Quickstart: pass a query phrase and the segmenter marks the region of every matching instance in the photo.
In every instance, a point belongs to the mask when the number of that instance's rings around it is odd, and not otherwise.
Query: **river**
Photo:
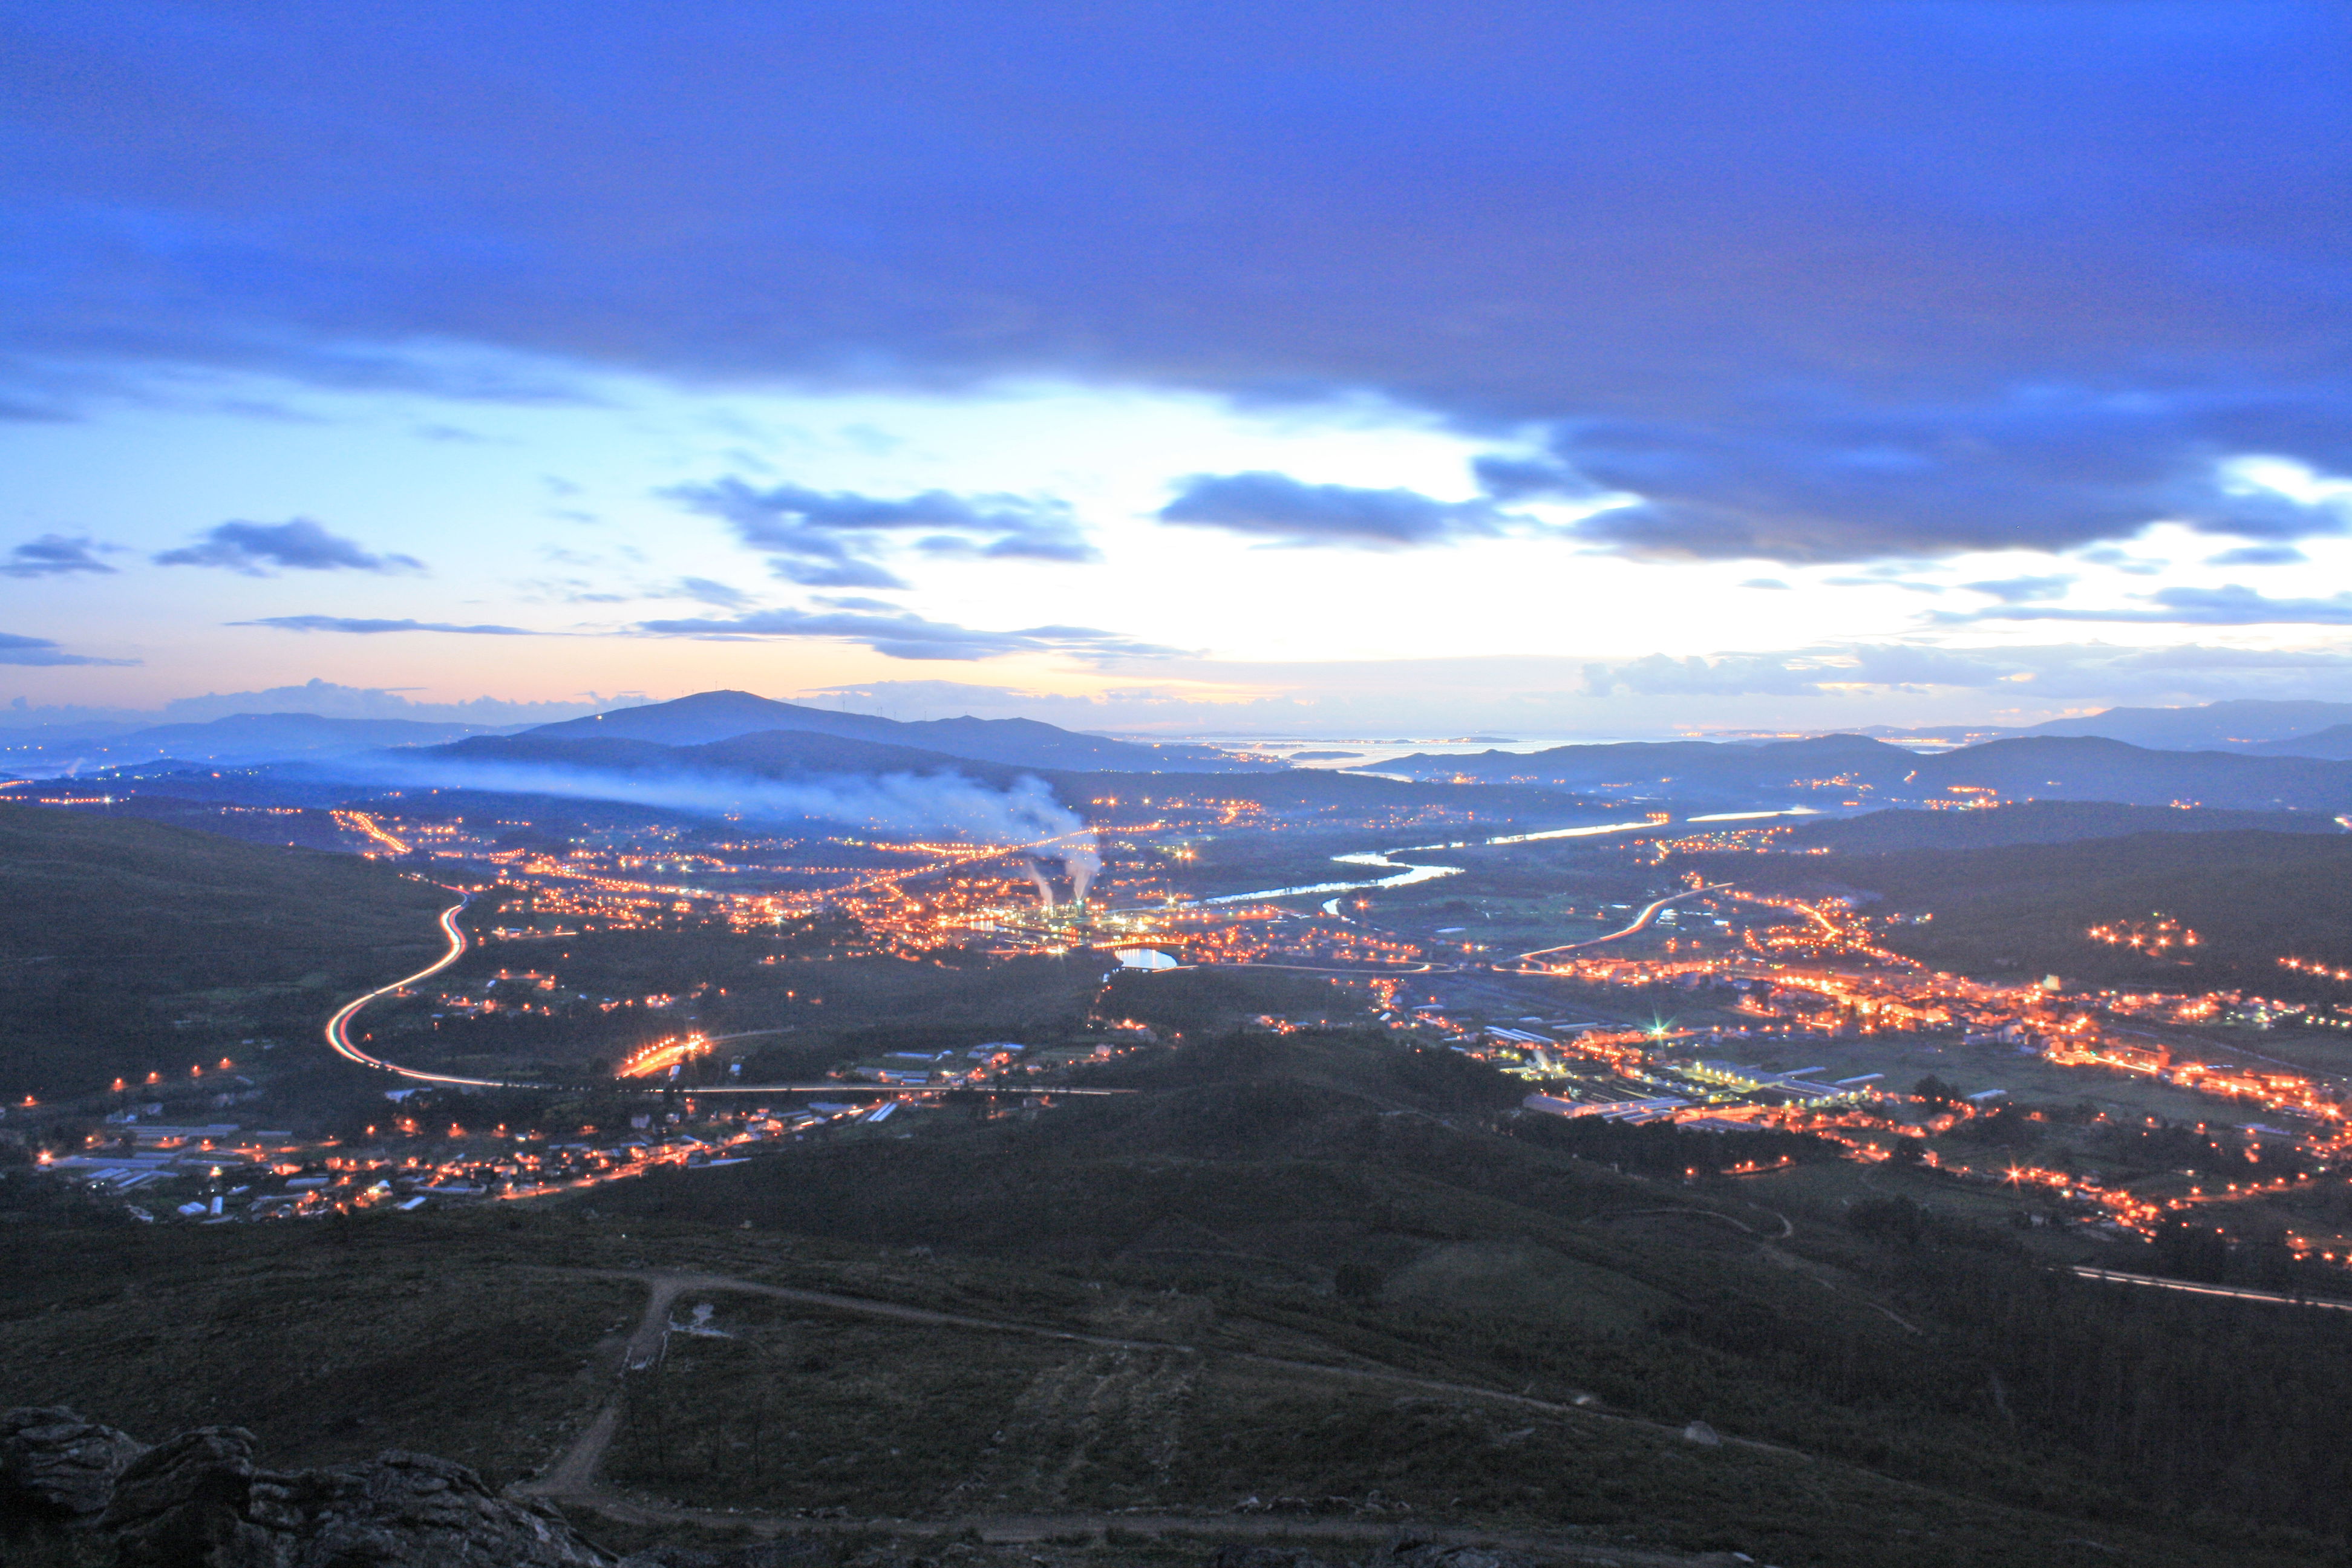
[[[1203,907],[1284,898],[1363,891],[1415,885],[1462,873],[1466,868],[1442,864],[1421,864],[1396,859],[1398,856],[1599,836],[1659,826],[1647,820],[1602,824],[1402,847],[1381,851],[1359,851],[1331,857],[1334,863],[1392,870],[1397,874],[1373,880],[1326,882],[1230,894],[1197,900]],[[1785,810],[1720,814],[1687,818],[1688,822],[1700,823],[1819,815],[1816,811],[1801,806]]]

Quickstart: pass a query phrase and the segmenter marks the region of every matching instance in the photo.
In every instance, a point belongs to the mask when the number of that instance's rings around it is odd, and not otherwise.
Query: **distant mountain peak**
[[[787,702],[734,689],[718,689],[538,727],[526,735],[553,739],[614,737],[679,746],[705,745],[769,731],[810,732],[1012,766],[1102,772],[1265,772],[1270,764],[1194,744],[1148,745],[1073,731],[1032,718],[982,719],[971,715],[910,721]]]

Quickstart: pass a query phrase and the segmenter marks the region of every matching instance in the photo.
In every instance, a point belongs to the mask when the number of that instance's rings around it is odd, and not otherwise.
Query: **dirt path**
[[[688,1524],[719,1530],[748,1530],[764,1538],[783,1533],[880,1533],[934,1538],[976,1532],[983,1542],[1001,1545],[1043,1542],[1061,1538],[1098,1536],[1112,1529],[1136,1535],[1250,1540],[1279,1543],[1318,1542],[1381,1544],[1402,1536],[1415,1542],[1483,1546],[1526,1552],[1557,1562],[1627,1568],[1734,1568],[1738,1561],[1728,1552],[1685,1553],[1655,1548],[1569,1541],[1557,1536],[1391,1521],[1225,1514],[1084,1513],[976,1515],[937,1519],[813,1520],[743,1511],[691,1509],[602,1495],[566,1497],[559,1500],[616,1521],[635,1525]]]
[[[1570,1404],[1375,1368],[1349,1367],[1160,1341],[1100,1336],[1017,1321],[974,1317],[875,1300],[774,1285],[724,1276],[650,1270],[551,1268],[542,1271],[573,1278],[632,1280],[648,1289],[647,1305],[619,1361],[624,1372],[644,1370],[658,1362],[669,1331],[671,1308],[681,1294],[742,1293],[835,1310],[921,1324],[1006,1333],[1116,1350],[1182,1353],[1339,1380],[1485,1401],[1547,1414],[1638,1427],[1664,1438],[1680,1438],[1681,1427],[1594,1408],[1594,1395],[1579,1393]],[[542,1475],[514,1489],[522,1493],[604,1510],[656,1507],[611,1497],[597,1489],[597,1474],[619,1426],[623,1406],[617,1393]],[[1353,1528],[1362,1521],[1257,1521],[1248,1530]],[[1045,1533],[1111,1525],[1139,1530],[1123,1515],[1069,1516],[1093,1524],[1065,1524]],[[754,1516],[692,1510],[666,1510],[660,1517],[743,1521]],[[1751,1439],[1722,1436],[1723,1444],[1803,1458],[1797,1451]],[[990,1528],[993,1515],[939,1523],[937,1529]],[[1361,1526],[1381,1536],[1392,1526]],[[1694,1560],[1674,1556],[1653,1561],[1679,1563]],[[1252,1516],[1233,1516],[1238,1527]],[[1222,1531],[1227,1516],[1215,1516]]]

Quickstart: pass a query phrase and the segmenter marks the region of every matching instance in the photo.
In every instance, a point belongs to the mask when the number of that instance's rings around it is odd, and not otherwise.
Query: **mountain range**
[[[1946,805],[2030,799],[2105,801],[2144,805],[2197,805],[2242,810],[2352,811],[2352,762],[2294,756],[2154,750],[2101,737],[2021,736],[1927,755],[1864,735],[1831,735],[1795,741],[1747,743],[1689,742],[1562,746],[1524,754],[1492,751],[1467,756],[1416,754],[1383,762],[1380,773],[1422,780],[1454,779],[1627,793],[1642,798],[1848,805],[1939,803]]]
[[[1136,743],[1077,732],[1034,720],[959,718],[908,721],[782,702],[736,690],[715,690],[531,728],[396,720],[331,718],[307,712],[244,713],[207,721],[153,726],[118,733],[26,740],[0,749],[0,756],[21,768],[121,767],[166,760],[237,765],[358,756],[388,749],[438,746],[471,736],[527,734],[549,740],[610,739],[677,746],[704,745],[754,732],[796,732],[1016,767],[1108,772],[1263,772],[1280,766],[1202,744]]]
[[[500,726],[400,720],[334,718],[306,712],[239,713],[207,721],[158,725],[118,734],[30,741],[0,749],[0,755],[17,764],[121,766],[169,758],[193,762],[245,764],[308,757],[351,755],[394,747],[436,745],[468,735],[503,731]]]
[[[1278,765],[1239,757],[1214,747],[1186,743],[1137,743],[1082,733],[1027,719],[985,720],[971,717],[908,721],[783,702],[741,691],[722,689],[537,727],[522,734],[538,739],[609,738],[652,742],[673,746],[697,746],[757,732],[803,732],[1021,767],[1115,772],[1192,772],[1264,771]]]
[[[2011,730],[1973,726],[1947,726],[1908,729],[1877,726],[1860,732],[1895,742],[1960,742],[2032,736],[2099,737],[2155,749],[2233,751],[2342,759],[2352,756],[2352,702],[2248,699],[2179,708],[2114,708],[2091,715],[2053,720]]]

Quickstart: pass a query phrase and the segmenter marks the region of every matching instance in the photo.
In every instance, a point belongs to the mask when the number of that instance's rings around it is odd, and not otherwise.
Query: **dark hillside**
[[[2141,834],[2242,831],[2343,835],[2347,830],[2331,817],[2314,813],[2243,811],[2121,805],[2111,802],[2036,801],[1968,810],[1887,810],[1840,820],[1808,824],[1793,830],[1785,842],[1791,849],[1825,846],[1840,853],[1869,853],[1923,848],[1981,848],[2011,844],[2057,843]]]
[[[1939,967],[1978,972],[2025,969],[2098,983],[2162,982],[2168,989],[2252,988],[2268,996],[2298,996],[2314,985],[2277,964],[2283,955],[2352,963],[2352,835],[2219,832],[2144,834],[2070,842],[1827,857],[1762,858],[1741,872],[1745,886],[1794,891],[1853,891],[1874,900],[1867,910],[1934,915],[1931,923],[1895,925],[1885,938],[1896,950]],[[2161,917],[2178,920],[2198,932],[2198,945],[2156,959],[2088,937],[2090,927]]]
[[[1593,789],[1624,788],[1688,799],[1903,801],[1953,798],[1953,791],[1989,791],[2011,800],[2109,801],[2156,806],[2184,805],[2242,810],[2315,810],[2332,814],[2352,809],[2352,763],[2310,756],[2155,750],[2094,736],[2020,735],[1927,756],[1861,735],[1828,735],[1801,741],[1759,743],[1696,742],[1570,746],[1522,754],[1494,752],[1462,757],[1413,756],[1382,763],[1382,772],[1431,779],[1461,778]]]
[[[866,775],[953,772],[990,778],[1013,776],[1013,771],[932,752],[846,737],[785,730],[741,734],[709,743],[678,745],[599,734],[550,736],[538,732],[510,737],[477,737],[423,753],[424,758],[463,763],[507,763],[611,772],[681,771],[725,772],[771,776],[834,773]]]
[[[0,805],[0,1083],[11,1096],[78,1092],[158,1069],[180,1076],[258,1029],[314,1030],[341,987],[394,978],[440,948],[435,916],[452,900],[448,892],[354,857],[257,845],[158,824]]]
[[[1696,1410],[1724,1429],[1991,1503],[2078,1511],[2104,1539],[2161,1521],[2294,1518],[2333,1531],[2352,1521],[2336,1489],[2352,1468],[2352,1449],[2305,1424],[2308,1412],[2352,1384],[2352,1348],[2336,1325],[2083,1284],[2033,1261],[2007,1231],[1928,1215],[1901,1234],[1869,1232],[1790,1186],[1684,1177],[1757,1158],[1837,1162],[1809,1139],[1592,1127],[1503,1110],[1523,1086],[1449,1052],[1408,1050],[1370,1034],[1228,1038],[1100,1069],[1095,1080],[1135,1094],[982,1121],[977,1100],[921,1120],[910,1133],[814,1144],[725,1170],[668,1173],[598,1194],[594,1207],[632,1227],[711,1226],[899,1249],[1131,1292],[1131,1329],[1340,1365],[1373,1365],[1562,1400],[1587,1390],[1605,1407],[1678,1425]],[[1216,1497],[1222,1488],[1381,1489],[1387,1496],[1502,1510],[1563,1506],[1493,1443],[1474,1462],[1442,1445],[1394,1465],[1387,1438],[1304,1396],[1283,1409],[1226,1407],[1192,1467],[1106,1478],[1106,1502]],[[716,1371],[632,1420],[698,1424],[753,1419]],[[1993,1550],[1932,1559],[1885,1539],[1869,1549],[1783,1543],[1772,1561],[2048,1562]],[[751,1479],[721,1486],[666,1457],[648,1424],[634,1472],[720,1503],[755,1497]],[[2144,1417],[2118,1430],[2109,1416],[2118,1385],[2133,1390]],[[2218,1428],[2242,1435],[2232,1453],[2183,1436]]]
[[[1996,790],[2005,798],[2121,802],[2157,805],[2183,805],[2242,810],[2315,810],[2333,814],[2352,808],[2352,763],[2299,756],[2251,756],[2221,752],[2158,751],[2096,737],[2035,736],[2003,739],[1921,760],[1903,792],[1916,797],[1944,795],[1953,787]]]
[[[2243,748],[2252,753],[2269,756],[2284,755],[2344,761],[2352,759],[2352,722],[2345,722],[2294,738],[2263,742]]]
[[[960,718],[910,721],[787,703],[736,690],[715,690],[540,727],[527,733],[537,739],[628,738],[674,746],[701,746],[749,734],[781,731],[837,737],[873,744],[1013,766],[1150,772],[1177,768],[1202,771],[1265,769],[1266,764],[1234,757],[1204,745],[1137,743],[1076,732],[1034,720]]]
[[[2189,708],[2113,708],[2087,717],[2049,721],[2018,731],[2024,735],[2097,736],[2146,747],[2186,750],[2243,746],[2299,755],[2327,755],[2333,753],[2291,751],[2292,737],[2306,737],[2328,725],[2341,726],[2352,719],[2352,704],[2316,700],[2223,700]]]
[[[1682,1224],[1627,1184],[1633,1211],[1587,1226],[1593,1246],[1685,1258],[1688,1306],[1634,1289],[1614,1303],[1623,1322],[1657,1311],[1663,1332],[1580,1326],[1553,1309],[1594,1299],[1598,1272],[1535,1242],[1499,1247],[1439,1241],[1374,1295],[1180,1276],[1180,1257],[1084,1270],[516,1205],[459,1216],[371,1216],[323,1241],[303,1226],[57,1233],[50,1267],[0,1273],[0,1395],[9,1404],[74,1404],[146,1437],[231,1418],[257,1428],[273,1467],[356,1459],[390,1447],[441,1453],[483,1468],[493,1486],[531,1475],[583,1432],[610,1394],[647,1268],[691,1270],[708,1280],[677,1303],[711,1309],[713,1335],[675,1334],[658,1363],[621,1377],[622,1420],[603,1472],[615,1491],[726,1510],[846,1510],[840,1552],[803,1537],[762,1562],[873,1565],[894,1520],[936,1529],[1057,1513],[1109,1535],[1082,1545],[1023,1538],[1024,1558],[903,1539],[896,1550],[960,1563],[1045,1563],[1051,1568],[1184,1568],[1225,1536],[1356,1528],[1322,1559],[1459,1564],[1465,1556],[1378,1552],[1392,1530],[1525,1532],[1569,1548],[1533,1562],[1661,1562],[1657,1549],[1819,1568],[2039,1568],[2121,1561],[2154,1568],[2274,1568],[2331,1560],[2327,1546],[2292,1526],[2263,1530],[2224,1518],[2257,1498],[2306,1521],[2274,1439],[2323,1434],[2332,1364],[2296,1342],[2311,1384],[2239,1442],[2247,1474],[2223,1488],[2180,1476],[2181,1498],[2142,1501],[2043,1445],[2039,1404],[2000,1424],[1971,1350],[1941,1335],[1926,1346],[1807,1276],[1844,1243],[1799,1241],[1798,1270],[1769,1262],[1712,1208]],[[2057,1280],[2020,1300],[2037,1319],[2077,1320],[2085,1300],[2120,1307],[2125,1354],[2070,1361],[2139,1373],[2168,1324],[2130,1320],[2131,1304]],[[2079,1399],[2080,1416],[2112,1427],[2122,1460],[2164,1436],[2179,1411],[2154,1384],[2138,1423],[2114,1422],[2102,1397]],[[2213,1352],[2267,1379],[2276,1364],[2216,1319],[2143,1307],[2208,1331]],[[1853,1400],[1865,1368],[1899,1394],[1899,1408],[1840,1411],[1802,1383],[1845,1379]],[[574,1522],[608,1544],[701,1544],[693,1534],[613,1531],[612,1517],[566,1503]],[[1929,1243],[1905,1258],[1934,1289],[1975,1284]],[[1152,1542],[1118,1528],[1154,1508],[1184,1515],[1181,1537]],[[1777,1450],[1736,1440],[1779,1425],[1826,1443]],[[1683,1435],[1696,1415],[1736,1439],[1710,1447]],[[761,1297],[765,1286],[825,1292],[833,1306]],[[961,1314],[961,1326],[904,1320],[906,1309]],[[1800,1378],[1751,1377],[1780,1357]],[[1118,1335],[1123,1349],[1059,1335]]]

